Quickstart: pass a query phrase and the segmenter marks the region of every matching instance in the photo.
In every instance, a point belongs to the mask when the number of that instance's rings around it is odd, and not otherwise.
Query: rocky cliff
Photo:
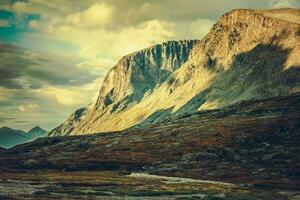
[[[48,135],[52,136],[63,135],[70,135],[70,134],[73,130],[78,124],[81,121],[86,117],[86,114],[88,111],[87,107],[85,107],[77,110],[68,117],[66,121],[59,126],[49,132]]]
[[[169,42],[131,54],[123,58],[108,74],[100,90],[98,101],[85,118],[79,121],[76,127],[72,127],[70,134],[81,134],[119,130],[146,125],[155,122],[173,118],[200,110],[224,107],[243,100],[268,98],[273,96],[286,95],[299,91],[300,87],[300,31],[300,9],[278,9],[276,10],[235,10],[223,15],[202,40],[198,41]],[[62,131],[57,133],[64,134]]]
[[[187,40],[183,41],[169,41],[133,53],[123,57],[108,73],[104,80],[94,107],[89,110],[90,115],[88,118],[88,122],[92,117],[94,121],[104,115],[109,115],[112,113],[119,112],[125,109],[129,106],[138,103],[147,93],[151,93],[154,89],[164,82],[167,78],[185,62],[186,62],[193,47],[198,41],[196,40]],[[74,113],[62,124],[58,127],[52,130],[48,135],[69,135],[77,125],[81,121],[86,118],[87,113],[87,109],[84,110],[80,109]]]

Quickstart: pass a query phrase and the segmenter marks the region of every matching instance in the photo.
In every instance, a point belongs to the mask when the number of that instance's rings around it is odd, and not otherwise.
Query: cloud
[[[16,118],[10,117],[0,116],[0,123],[4,123],[11,120],[14,120]]]
[[[97,3],[86,9],[81,12],[74,13],[67,16],[66,21],[66,23],[68,23],[74,26],[87,27],[91,27],[95,28],[96,27],[103,27],[101,26],[107,25],[113,21],[114,13],[114,8],[111,6],[105,3]]]
[[[105,76],[105,74],[103,74],[103,69],[109,69],[116,64],[115,61],[114,61],[109,58],[102,58],[100,57],[93,60],[85,61],[81,63],[78,64],[79,69],[80,68],[89,70],[92,73],[96,75],[98,75],[102,74],[102,76]]]
[[[23,112],[27,112],[35,110],[36,110],[40,107],[36,104],[30,104],[32,103],[28,104],[20,105],[18,108],[19,111]]]
[[[298,0],[298,2],[295,0],[271,0],[270,2],[270,6],[273,8],[282,8],[295,7],[300,6],[300,2]]]
[[[94,96],[97,92],[99,88],[102,81],[102,79],[100,78],[94,81],[94,82],[80,86],[81,87],[72,87],[66,88],[50,86],[46,86],[33,91],[34,94],[42,98],[46,98],[52,100],[54,99],[58,103],[62,105],[74,105],[81,106],[89,103],[93,101]]]
[[[32,29],[36,29],[39,25],[39,20],[31,20],[28,24],[29,28]]]
[[[31,13],[44,15],[49,16],[54,16],[60,14],[61,14],[67,11],[66,8],[68,8],[61,5],[65,1],[61,1],[56,3],[54,1],[36,0],[29,0],[27,1],[18,1],[12,2],[9,9],[13,11],[18,15]]]
[[[25,89],[9,89],[0,87],[0,116],[5,117],[10,119],[0,121],[0,126],[8,126],[21,129],[29,129],[36,125],[39,125],[48,129],[52,129],[64,120],[71,113],[77,108],[85,106],[89,103],[95,101],[103,78],[99,78],[91,82],[80,86],[58,87],[56,86],[46,85],[38,89],[33,89],[29,88]],[[18,121],[22,121],[25,123],[18,123]],[[34,106],[38,104],[38,107]]]
[[[192,38],[197,38],[197,39],[201,38],[207,34],[212,26],[212,25],[216,23],[216,21],[209,19],[198,19],[191,22],[190,23],[188,29],[189,34],[191,37]]]
[[[9,100],[14,96],[15,90],[11,90],[6,88],[0,87],[0,102],[5,102]]]
[[[81,27],[71,25],[62,21],[49,24],[46,28],[42,23],[38,30],[46,34],[53,40],[58,40],[71,43],[81,49],[80,54],[83,58],[91,60],[97,59],[109,59],[115,63],[123,56],[134,51],[171,39],[174,35],[174,24],[166,21],[151,20],[140,23],[134,26],[130,26],[117,30],[111,30],[103,28],[100,29],[96,28],[87,30]]]
[[[48,98],[55,98],[57,102],[63,105],[79,105],[86,102],[85,100],[86,100],[84,96],[78,92],[67,88],[59,88],[51,86],[46,86],[48,87],[45,87],[34,91],[39,95]]]
[[[27,88],[39,88],[46,84],[55,85],[79,85],[87,83],[96,78],[96,76],[84,70],[77,68],[75,63],[71,63],[72,61],[66,60],[62,57],[38,54],[37,52],[30,51],[12,44],[0,43],[0,86],[8,88],[16,89]]]

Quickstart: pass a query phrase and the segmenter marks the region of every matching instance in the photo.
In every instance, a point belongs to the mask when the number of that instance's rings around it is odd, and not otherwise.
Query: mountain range
[[[47,135],[47,131],[43,129],[38,126],[36,126],[27,132],[22,131],[20,130],[16,130],[8,127],[4,127],[0,128],[0,147],[7,148],[13,147],[13,146],[31,141],[37,138],[44,137],[48,136]]]
[[[107,74],[100,89],[98,99],[91,108],[82,108],[76,111],[63,123],[48,134],[52,136],[86,134],[99,132],[116,131],[146,126],[152,123],[161,122],[167,119],[175,119],[188,113],[194,113],[200,110],[214,109],[228,106],[238,102],[254,99],[262,99],[277,96],[285,96],[299,91],[300,87],[300,34],[299,30],[300,14],[299,9],[257,10],[240,9],[224,14],[205,37],[200,40],[168,41],[133,53],[123,57]]]

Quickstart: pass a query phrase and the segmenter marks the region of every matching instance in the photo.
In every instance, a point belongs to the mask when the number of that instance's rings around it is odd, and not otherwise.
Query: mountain
[[[28,142],[33,140],[37,138],[46,137],[48,132],[38,126],[36,126],[34,127],[26,133],[26,132],[19,130],[15,130],[8,127],[4,127],[0,128],[0,147],[6,148],[10,148],[16,145]]]
[[[47,135],[47,131],[38,126],[36,126],[31,129],[25,134],[27,138],[28,137],[34,139],[42,137],[46,137]]]
[[[77,110],[69,116],[67,120],[59,126],[49,132],[48,135],[52,136],[65,135],[70,135],[70,134],[73,130],[79,123],[81,121],[85,118],[87,113],[88,109],[89,108],[85,107]]]
[[[145,173],[168,176],[187,177],[196,179],[213,180],[235,183],[241,183],[245,186],[257,185],[254,189],[270,188],[273,192],[282,189],[292,189],[299,192],[299,181],[300,123],[300,92],[286,96],[274,97],[262,100],[253,100],[240,102],[224,108],[203,111],[183,116],[178,119],[152,124],[146,128],[79,136],[51,137],[40,138],[32,142],[16,146],[0,154],[0,168],[16,170],[40,170],[47,170],[45,175],[41,174],[39,180],[43,177],[48,177],[47,173],[53,169],[56,173],[60,170],[67,171],[77,171],[74,176],[78,176],[80,171],[87,172],[82,175],[87,176],[93,170],[98,171],[96,177],[106,170],[127,173],[141,171]],[[95,184],[93,177],[91,182],[77,182],[76,186],[93,187],[97,190],[103,185]],[[61,177],[64,173],[71,177],[71,172],[61,172],[61,175],[54,173],[53,177]],[[115,181],[113,185],[119,186],[120,179],[115,180],[113,175],[110,179]],[[66,182],[65,186],[68,190],[70,186],[75,187],[72,183]],[[32,179],[32,171],[30,171],[29,179]],[[51,194],[49,191],[41,194]],[[105,188],[109,188],[106,183]],[[91,194],[100,194],[96,192]]]
[[[241,199],[245,200],[262,199],[299,199],[300,127],[300,92],[286,96],[274,97],[266,99],[245,101],[231,105],[225,108],[201,111],[183,116],[178,119],[152,124],[142,129],[134,129],[117,132],[61,137],[46,137],[2,151],[0,147],[0,190],[2,199],[22,199],[27,196],[37,199],[128,199]]]
[[[224,14],[203,39],[190,41],[168,42],[145,49],[123,57],[108,73],[100,89],[98,99],[94,106],[86,112],[84,117],[77,121],[75,126],[66,127],[62,125],[49,135],[62,135],[66,133],[70,135],[122,130],[135,127],[142,127],[155,122],[160,122],[171,118],[175,119],[188,113],[194,113],[198,111],[225,107],[241,101],[289,95],[296,92],[300,89],[300,25],[300,9],[295,9],[254,10],[240,9]],[[67,121],[63,124],[71,124]]]
[[[177,69],[185,62],[187,61],[192,47],[199,41],[195,40],[187,40],[185,41],[171,41],[156,45],[128,55],[124,57],[118,62],[116,66],[111,69],[104,80],[95,106],[90,109],[84,108],[79,109],[72,114],[65,122],[50,132],[49,135],[68,135],[74,132],[74,128],[78,126],[86,117],[96,113],[95,118],[101,118],[101,115],[109,116],[113,113],[124,110],[140,101],[148,93],[152,91],[161,84]]]
[[[1,128],[0,129],[0,147],[7,148],[9,148],[18,144],[24,143],[28,141],[29,139],[26,135],[26,133],[22,131],[18,130],[15,130],[8,127],[3,127]]]

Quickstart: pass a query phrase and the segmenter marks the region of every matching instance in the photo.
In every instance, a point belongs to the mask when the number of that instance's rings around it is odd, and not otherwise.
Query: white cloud
[[[54,98],[59,104],[66,105],[79,105],[85,103],[86,103],[86,98],[80,92],[67,88],[60,88],[51,86],[47,86],[45,87],[34,91],[36,92],[36,93],[44,98],[50,98],[50,99]]]
[[[193,21],[189,24],[189,26],[188,31],[191,37],[191,39],[200,39],[207,34],[212,26],[212,25],[216,22],[210,19],[198,19]]]
[[[7,101],[11,99],[14,95],[16,91],[15,89],[10,89],[2,87],[0,87],[0,102],[5,101]]]
[[[296,7],[296,0],[271,0],[271,2],[270,3],[272,8],[285,8],[292,7]]]
[[[40,27],[34,26],[49,38],[60,41],[67,42],[79,48],[79,52],[78,56],[85,60],[93,61],[96,60],[101,61],[101,66],[107,67],[107,64],[116,63],[119,59],[125,55],[138,50],[170,39],[174,37],[174,24],[170,22],[154,20],[143,22],[134,26],[123,27],[122,29],[115,30],[111,30],[103,28],[92,28],[86,29],[82,27],[67,23],[68,22],[62,19],[49,24],[45,28],[45,24],[39,23]],[[94,70],[93,66],[92,70]]]
[[[30,104],[24,104],[19,106],[18,109],[19,111],[24,112],[30,112],[38,109],[40,107],[36,104],[28,103]]]
[[[74,13],[67,16],[66,21],[67,24],[70,24],[74,26],[87,27],[101,27],[110,23],[113,21],[114,9],[113,7],[107,4],[103,3],[97,3],[87,8],[89,9],[84,10],[81,12]]]
[[[68,88],[49,86],[43,86],[45,87],[39,89],[33,90],[33,93],[41,98],[52,100],[54,100],[58,103],[62,105],[71,106],[77,105],[78,106],[82,106],[87,104],[90,102],[94,101],[94,97],[95,93],[99,90],[102,79],[100,78],[98,79],[97,79],[91,83],[76,87],[68,87]]]
[[[96,74],[97,75],[101,74],[102,71],[104,71],[104,69],[108,69],[107,70],[111,68],[116,64],[115,61],[114,61],[109,58],[97,58],[94,60],[85,61],[83,62],[78,64],[79,69],[80,68],[87,69],[92,73]]]
[[[31,20],[28,25],[30,27],[28,28],[34,29],[38,28],[39,24],[39,21],[37,20]]]

